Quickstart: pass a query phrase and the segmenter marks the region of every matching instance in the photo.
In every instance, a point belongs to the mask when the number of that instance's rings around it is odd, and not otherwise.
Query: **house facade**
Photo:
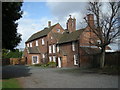
[[[86,50],[89,51],[88,48],[95,48],[91,50],[96,53],[96,48],[97,49],[99,49],[98,47],[94,46],[93,46],[89,43],[92,37],[96,38],[96,42],[97,40],[97,39],[92,31],[91,31],[89,26],[85,26],[87,27],[83,29],[76,30],[76,19],[71,17],[71,14],[69,18],[67,21],[66,26],[68,28],[64,29],[63,29],[61,25],[58,23],[52,26],[50,20],[48,23],[48,27],[47,27],[40,31],[32,35],[25,43],[26,46],[24,52],[25,59],[27,64],[44,64],[52,61],[57,63],[57,67],[78,67],[82,66],[87,65],[87,61],[89,64],[89,59],[85,60],[87,59],[82,58],[82,54],[86,52],[87,54]],[[92,14],[88,14],[87,17],[88,21],[91,26],[94,26],[94,17]],[[86,48],[88,49],[85,49]],[[97,50],[98,51],[100,50]]]

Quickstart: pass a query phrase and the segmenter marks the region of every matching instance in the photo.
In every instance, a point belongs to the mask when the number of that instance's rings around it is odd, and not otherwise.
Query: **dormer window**
[[[42,45],[46,44],[45,43],[43,38],[42,41]]]
[[[60,29],[57,29],[57,32],[60,32]]]

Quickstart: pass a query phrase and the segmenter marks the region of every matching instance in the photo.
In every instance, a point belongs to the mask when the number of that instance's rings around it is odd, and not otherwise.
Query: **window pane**
[[[37,56],[33,56],[33,63],[37,63]]]
[[[75,42],[72,42],[72,50],[75,51]]]
[[[53,62],[56,62],[56,56],[53,56]]]
[[[53,45],[53,53],[56,53],[56,48],[55,47],[57,46]]]
[[[52,57],[49,57],[49,62],[53,61],[52,60]]]
[[[59,52],[59,45],[57,45],[57,52]]]
[[[50,45],[49,48],[49,53],[52,53],[52,50]]]
[[[45,43],[43,38],[42,41],[42,45],[46,44]]]
[[[36,42],[36,46],[38,46],[38,39]]]

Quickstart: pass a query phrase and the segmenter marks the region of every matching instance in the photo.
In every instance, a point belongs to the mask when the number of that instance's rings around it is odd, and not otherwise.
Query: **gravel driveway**
[[[81,70],[73,68],[70,69],[66,68],[48,68],[32,67],[25,66],[19,65],[15,65],[17,66],[9,66],[3,67],[4,71],[4,73],[2,74],[11,73],[12,70],[12,74],[15,78],[15,75],[17,75],[16,77],[20,82],[23,88],[118,88],[118,76],[107,75],[103,74],[91,73],[82,72]],[[20,75],[21,74],[23,75]]]

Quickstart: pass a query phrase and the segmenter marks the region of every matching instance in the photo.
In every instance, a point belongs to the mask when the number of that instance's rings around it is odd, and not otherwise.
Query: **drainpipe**
[[[78,65],[80,68],[80,48],[79,50],[80,46],[79,48],[80,45],[79,40],[81,39],[78,39]]]

